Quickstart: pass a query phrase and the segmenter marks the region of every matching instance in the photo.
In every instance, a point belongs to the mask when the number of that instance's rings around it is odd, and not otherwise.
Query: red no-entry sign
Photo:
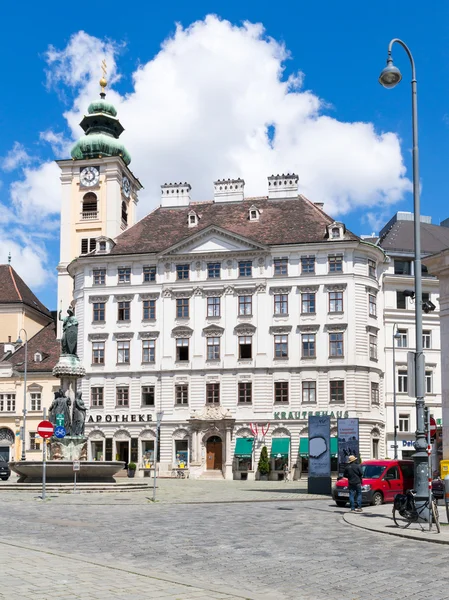
[[[436,420],[432,417],[430,417],[430,434],[431,438],[435,438],[436,434]]]
[[[53,435],[54,431],[54,427],[52,423],[50,421],[44,420],[46,421],[41,421],[38,426],[37,429],[38,434],[43,438],[49,438]]]

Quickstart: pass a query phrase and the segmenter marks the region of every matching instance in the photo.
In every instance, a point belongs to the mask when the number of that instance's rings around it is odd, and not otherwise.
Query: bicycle
[[[430,502],[428,498],[419,508],[416,507],[415,498],[416,494],[415,490],[407,490],[405,494],[398,494],[395,496],[393,510],[393,519],[397,527],[405,529],[413,523],[418,523],[424,532],[421,522],[427,522],[423,515],[424,511],[429,510],[429,503],[431,504],[430,508],[431,518],[436,527],[438,534],[441,530],[437,502],[433,495]]]

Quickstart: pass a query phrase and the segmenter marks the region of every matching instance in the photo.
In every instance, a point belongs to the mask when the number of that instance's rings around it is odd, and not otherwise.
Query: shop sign
[[[402,440],[401,444],[402,448],[410,447],[413,448],[415,447],[415,441],[411,440]]]
[[[115,415],[107,414],[105,415],[95,415],[97,416],[90,415],[88,419],[88,423],[92,423],[107,422],[107,423],[114,422],[151,422],[153,419],[151,414],[141,415],[143,414],[119,415]]]
[[[306,419],[310,416],[330,416],[331,419],[340,418],[348,418],[349,414],[349,411],[338,411],[334,412],[324,411],[292,411],[290,412],[274,412],[274,420],[295,420]]]

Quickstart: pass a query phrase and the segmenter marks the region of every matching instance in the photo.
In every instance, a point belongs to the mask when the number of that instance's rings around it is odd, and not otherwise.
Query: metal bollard
[[[448,521],[449,523],[449,474],[444,477],[444,493],[445,491],[444,497],[445,501],[446,513]]]

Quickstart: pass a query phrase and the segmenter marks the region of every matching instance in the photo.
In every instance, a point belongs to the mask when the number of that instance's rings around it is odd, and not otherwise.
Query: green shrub
[[[132,462],[129,462],[128,465],[128,469],[131,470],[136,470],[136,463]]]
[[[267,447],[265,445],[262,449],[259,460],[258,464],[258,468],[260,475],[268,475],[270,472],[271,468],[270,461],[268,455]]]

